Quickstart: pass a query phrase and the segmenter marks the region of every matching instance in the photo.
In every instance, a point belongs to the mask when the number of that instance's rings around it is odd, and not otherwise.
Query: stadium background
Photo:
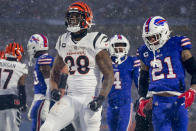
[[[91,31],[98,31],[106,34],[110,37],[116,33],[125,35],[129,39],[131,46],[130,55],[134,55],[136,53],[136,49],[143,43],[142,36],[141,38],[143,24],[147,18],[151,16],[158,15],[163,16],[168,22],[172,31],[172,35],[185,35],[191,38],[193,46],[192,53],[196,58],[196,47],[195,43],[196,39],[196,1],[192,0],[124,0],[81,0],[88,4],[92,8],[94,16],[94,21],[96,25],[92,27]],[[28,40],[31,35],[35,33],[41,33],[47,36],[49,40],[50,54],[55,57],[56,52],[54,48],[57,40],[58,36],[66,31],[64,24],[65,11],[70,4],[76,0],[0,0],[0,50],[4,50],[5,45],[13,41],[21,43],[25,49]],[[33,68],[30,66],[28,78],[26,82],[27,96],[27,100],[29,107],[33,97],[33,80],[32,76]],[[195,115],[196,108],[196,104],[193,104],[189,111],[189,117],[190,123],[189,130],[193,131],[196,126],[196,113]],[[30,121],[28,121],[26,113],[22,114],[22,122],[21,131],[25,131],[30,130]],[[105,121],[106,117],[105,112],[106,111],[104,108],[103,117],[103,122],[101,131],[108,131],[107,126]],[[134,101],[138,97],[136,89],[133,88],[132,92]],[[190,80],[190,75],[186,80],[188,88]],[[23,57],[25,57],[25,62],[27,62],[27,54]]]

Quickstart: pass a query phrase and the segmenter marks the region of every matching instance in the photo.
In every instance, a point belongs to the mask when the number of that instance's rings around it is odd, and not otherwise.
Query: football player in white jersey
[[[108,48],[108,40],[107,36],[99,32],[95,32],[87,33],[87,30],[92,26],[93,15],[91,10],[88,5],[82,2],[75,2],[69,6],[66,15],[66,24],[68,32],[61,35],[56,43],[56,47],[58,54],[55,59],[51,74],[50,84],[51,88],[51,97],[54,99],[59,100],[52,108],[50,112],[40,130],[41,131],[57,131],[71,123],[79,120],[79,124],[74,123],[76,130],[80,130],[78,128],[79,126],[81,131],[100,131],[101,118],[102,104],[109,92],[111,88],[114,81],[112,62],[106,49]],[[69,71],[67,81],[67,95],[64,95],[60,100],[60,96],[58,86],[60,70],[64,67],[65,64],[69,66]],[[104,81],[101,80],[104,75]]]
[[[22,109],[22,111],[26,111],[26,100],[25,85],[25,81],[26,75],[28,72],[26,64],[23,64],[20,62],[22,58],[22,54],[24,53],[22,46],[17,43],[14,42],[7,45],[6,48],[5,59],[0,59],[0,110],[0,131],[19,131],[20,121],[21,123],[21,117],[19,109]]]

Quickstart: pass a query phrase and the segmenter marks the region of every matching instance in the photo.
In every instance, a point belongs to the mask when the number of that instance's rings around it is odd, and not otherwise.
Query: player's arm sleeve
[[[138,92],[140,97],[146,97],[148,91],[149,83],[149,71],[147,70],[149,70],[147,66],[141,61],[140,60],[141,64],[141,68],[139,74],[139,79]]]
[[[179,46],[179,48],[182,50],[190,50],[192,48],[192,44],[190,39],[189,38],[185,36],[181,36],[180,38],[179,36],[179,42],[178,40]]]
[[[18,94],[20,102],[21,107],[22,106],[26,106],[26,95],[25,86],[26,74],[25,74],[21,76],[18,82]]]
[[[191,74],[192,78],[191,79],[191,85],[196,84],[196,63],[195,58],[194,58],[189,50],[186,50],[182,51],[182,59],[184,66],[189,74]]]
[[[95,50],[96,54],[97,54],[101,51],[105,49],[108,50],[109,46],[109,40],[107,36],[106,35],[99,32],[99,34],[98,32],[94,39],[93,44],[93,46]]]
[[[181,38],[180,36],[180,46],[182,51],[181,54],[181,58],[184,66],[188,73],[191,74],[192,78],[191,79],[191,85],[194,84],[196,84],[196,63],[195,59],[192,55],[190,49],[191,51],[192,45],[191,40],[187,37],[186,36],[182,36]]]

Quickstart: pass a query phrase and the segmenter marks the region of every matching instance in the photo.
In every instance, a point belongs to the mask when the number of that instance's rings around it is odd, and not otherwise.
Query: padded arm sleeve
[[[149,72],[147,71],[141,70],[140,72],[139,81],[139,85],[138,92],[141,98],[142,97],[146,97],[148,91],[149,83]]]
[[[21,106],[26,106],[26,97],[25,86],[24,85],[20,85],[18,86],[18,90],[19,96],[18,94],[19,97]]]
[[[191,58],[185,61],[183,62],[185,63],[183,63],[188,73],[190,73],[192,77],[191,81],[191,85],[194,84],[196,84],[196,62],[194,58],[195,57],[191,57]]]
[[[64,89],[65,89],[66,85],[67,85],[67,81],[68,75],[63,73],[63,74],[60,75],[60,81],[58,87]]]

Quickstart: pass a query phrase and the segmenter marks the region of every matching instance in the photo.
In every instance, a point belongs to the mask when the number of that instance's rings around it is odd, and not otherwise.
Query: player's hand
[[[144,113],[144,109],[148,102],[149,104],[150,100],[150,99],[141,98],[139,101],[139,107],[137,111],[137,113],[141,116],[146,117],[146,115]]]
[[[185,108],[190,107],[194,101],[195,97],[195,93],[196,91],[193,89],[191,88],[178,97],[179,98],[185,97]]]
[[[89,108],[93,111],[98,111],[98,109],[102,106],[103,102],[105,99],[105,97],[100,95],[99,96],[94,99],[94,100],[89,103]]]
[[[57,89],[53,89],[51,92],[51,99],[54,101],[59,101],[61,96],[61,92]]]

